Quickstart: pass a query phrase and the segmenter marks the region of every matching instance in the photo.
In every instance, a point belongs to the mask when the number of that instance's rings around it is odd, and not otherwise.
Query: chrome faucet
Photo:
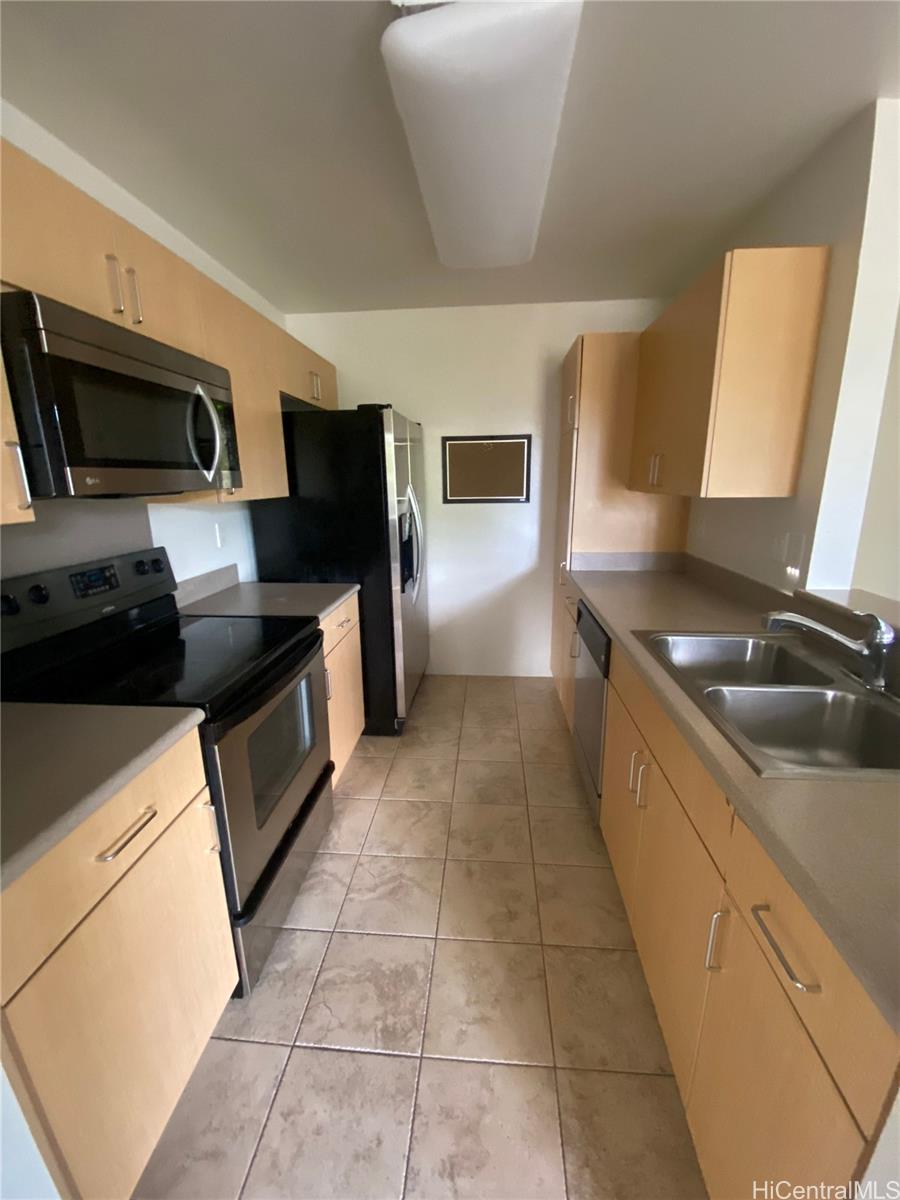
[[[776,632],[791,628],[823,636],[862,659],[865,668],[861,676],[863,682],[869,687],[882,692],[886,689],[886,673],[888,653],[895,640],[895,631],[891,625],[873,613],[856,614],[870,623],[870,628],[862,639],[850,638],[828,626],[805,616],[789,612],[780,611],[767,614],[763,619],[763,626],[767,631]]]

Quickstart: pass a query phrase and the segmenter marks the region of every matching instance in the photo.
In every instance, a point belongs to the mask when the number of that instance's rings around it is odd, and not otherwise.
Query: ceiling
[[[394,11],[386,0],[181,0],[177,3],[8,0],[2,6],[2,95],[151,207],[285,313],[653,296],[669,294],[703,255],[753,203],[832,132],[875,97],[898,95],[898,4],[891,2],[655,2],[587,0],[535,258],[515,268],[452,270],[438,263],[407,147],[379,52],[379,38]]]

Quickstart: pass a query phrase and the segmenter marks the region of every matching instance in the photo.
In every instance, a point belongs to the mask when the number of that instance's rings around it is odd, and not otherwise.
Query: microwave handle
[[[221,456],[222,444],[222,431],[218,413],[212,401],[203,388],[198,383],[194,389],[194,394],[205,406],[212,422],[214,433],[214,450],[213,461],[209,469],[204,468],[200,459],[192,424],[193,406],[188,409],[186,424],[187,439],[192,456],[200,471],[208,481],[212,482],[217,472]]]

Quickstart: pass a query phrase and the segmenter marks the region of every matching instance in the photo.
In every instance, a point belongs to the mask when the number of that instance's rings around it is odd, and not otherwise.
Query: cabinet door
[[[125,221],[119,221],[116,230],[116,246],[121,267],[125,306],[125,321],[130,328],[154,339],[200,357],[208,357],[218,362],[213,355],[207,355],[201,311],[201,293],[203,277],[197,270],[149,236]]]
[[[64,1168],[81,1197],[129,1197],[238,979],[226,902],[212,810],[195,799],[4,1009],[4,1033],[31,1096],[36,1099],[51,1143],[57,1144]]]
[[[326,657],[326,670],[329,687],[328,712],[331,758],[335,765],[335,779],[339,778],[351,755],[363,730],[365,720],[362,675],[360,628],[357,623]]]
[[[7,141],[3,141],[0,165],[0,206],[2,210],[2,278],[5,283],[42,294],[107,320],[121,322],[124,303],[121,274],[115,259],[115,235],[118,218],[109,210]]]
[[[557,584],[554,590],[551,636],[551,670],[567,723],[571,731],[574,725],[574,700],[576,627],[569,603],[572,598],[566,595],[567,590],[564,585]]]
[[[570,566],[574,509],[575,478],[578,430],[578,416],[583,338],[578,338],[570,349],[563,363],[561,378],[560,417],[560,441],[558,463],[558,484],[556,518],[555,553],[558,572],[558,581],[562,582],[562,571]]]
[[[659,767],[654,761],[649,768],[645,789],[646,801],[641,832],[633,922],[633,932],[682,1098],[688,1097],[710,971],[715,968],[715,938],[724,900],[724,882]]]
[[[288,484],[280,399],[274,352],[274,338],[280,331],[270,322],[212,281],[206,281],[202,291],[202,306],[207,356],[230,371],[239,456],[243,483],[233,494],[220,493],[220,499],[237,501],[288,496]]]
[[[600,810],[600,825],[627,912],[632,919],[635,913],[637,868],[644,808],[640,806],[645,796],[646,778],[652,759],[642,738],[612,686],[607,690],[607,701]]]
[[[754,1181],[788,1180],[794,1185],[845,1183],[852,1176],[864,1142],[817,1052],[733,901],[728,897],[729,915],[723,920],[720,950],[720,971],[711,976],[688,1109],[688,1119],[711,1200],[751,1200]]]
[[[681,294],[641,336],[639,353],[638,398],[632,456],[630,487],[638,490],[694,496],[703,494],[707,458],[712,432],[712,409],[731,260],[728,253]]]
[[[275,355],[279,389],[290,396],[324,408],[338,408],[336,373],[333,365],[288,333],[280,329],[276,330]]]
[[[7,383],[5,368],[0,362],[0,437],[2,441],[0,448],[0,524],[5,525],[32,522],[34,517],[19,449],[19,439]]]

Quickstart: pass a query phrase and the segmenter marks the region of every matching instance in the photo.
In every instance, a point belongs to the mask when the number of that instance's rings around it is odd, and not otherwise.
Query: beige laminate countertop
[[[574,572],[570,577],[591,609],[657,696],[658,700],[731,801],[738,816],[753,832],[894,1028],[900,1030],[900,782],[842,778],[763,778],[754,771],[634,635],[634,630],[701,631],[760,630],[760,612],[727,598],[681,574],[658,572]]]
[[[132,707],[91,705],[5,703],[0,708],[0,819],[2,883],[4,889],[144,769],[203,720],[200,709]]]
[[[317,616],[320,621],[359,589],[359,584],[335,583],[239,583],[182,606],[182,612],[194,615],[227,616]]]

